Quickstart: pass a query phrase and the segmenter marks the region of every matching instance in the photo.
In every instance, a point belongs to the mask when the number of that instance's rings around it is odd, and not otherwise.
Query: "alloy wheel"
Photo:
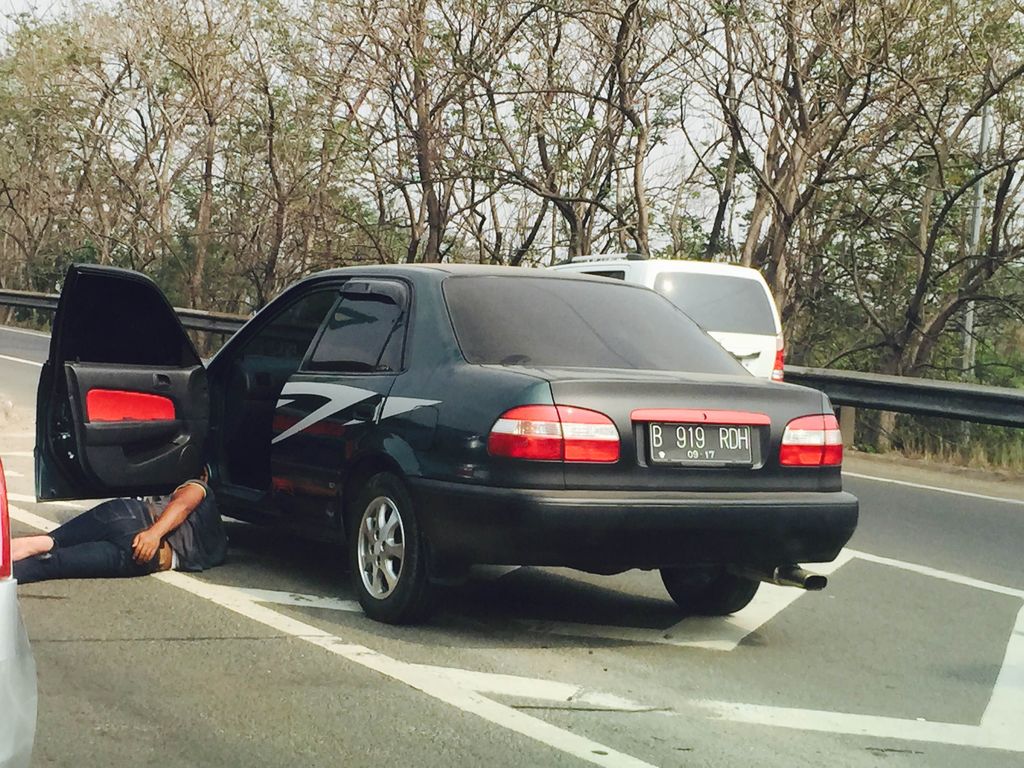
[[[361,578],[366,591],[373,598],[383,600],[389,596],[399,584],[405,559],[405,533],[400,512],[394,501],[387,496],[378,496],[368,504],[361,518],[358,533],[357,558]]]

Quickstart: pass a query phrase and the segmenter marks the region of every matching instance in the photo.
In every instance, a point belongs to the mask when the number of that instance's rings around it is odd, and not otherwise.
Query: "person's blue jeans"
[[[136,499],[114,499],[103,503],[63,524],[49,534],[56,544],[50,553],[25,559],[13,564],[13,577],[22,584],[55,579],[123,577],[144,575],[158,570],[159,558],[157,554],[149,563],[139,564],[133,558],[132,543],[136,534],[149,527],[152,521],[146,503]]]

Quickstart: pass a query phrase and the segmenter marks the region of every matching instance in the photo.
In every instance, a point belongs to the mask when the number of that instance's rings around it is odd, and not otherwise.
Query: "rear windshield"
[[[468,362],[481,364],[663,370],[745,375],[745,369],[673,305],[651,290],[612,282],[517,276],[450,277],[444,284],[444,293],[461,350]]]
[[[775,321],[769,298],[762,285],[756,280],[725,275],[678,272],[660,272],[653,287],[680,308],[707,331],[771,335],[776,335]]]

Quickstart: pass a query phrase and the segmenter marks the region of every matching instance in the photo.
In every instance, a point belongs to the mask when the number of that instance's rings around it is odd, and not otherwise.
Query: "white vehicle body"
[[[10,533],[6,489],[2,464],[0,464],[0,768],[27,768],[31,758],[35,732],[37,703],[36,673],[34,661],[26,632],[21,617],[17,599],[16,582],[11,576]]]
[[[700,325],[755,376],[780,381],[783,377],[784,348],[781,321],[772,295],[764,279],[756,269],[723,263],[659,259],[643,259],[623,253],[581,257],[549,269],[619,279],[651,288],[663,294]]]

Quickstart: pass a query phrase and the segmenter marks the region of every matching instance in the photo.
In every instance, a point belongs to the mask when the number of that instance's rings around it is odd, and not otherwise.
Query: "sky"
[[[44,16],[57,12],[73,4],[68,0],[0,0],[0,29],[5,32],[9,29],[10,18],[22,13],[34,11]]]

